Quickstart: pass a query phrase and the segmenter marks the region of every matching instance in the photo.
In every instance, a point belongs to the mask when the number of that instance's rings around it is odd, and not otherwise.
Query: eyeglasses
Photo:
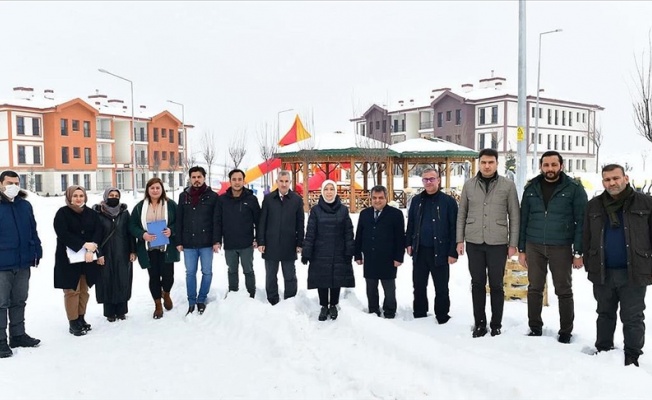
[[[422,182],[425,183],[432,183],[436,182],[438,178],[436,177],[433,177],[429,178],[422,178]]]

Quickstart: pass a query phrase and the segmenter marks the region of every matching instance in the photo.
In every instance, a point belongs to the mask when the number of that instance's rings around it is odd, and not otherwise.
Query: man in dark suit
[[[380,315],[378,283],[382,283],[385,296],[383,304],[383,310],[385,318],[394,318],[397,310],[395,281],[398,267],[403,264],[405,238],[403,213],[397,209],[387,205],[387,189],[383,186],[374,186],[370,193],[372,205],[361,212],[357,226],[355,241],[355,259],[358,265],[364,264],[364,275],[366,282],[369,313]]]
[[[295,264],[297,253],[301,253],[304,237],[304,221],[305,217],[302,198],[290,189],[291,177],[289,171],[280,171],[277,180],[277,189],[265,196],[263,201],[259,225],[256,230],[258,248],[265,260],[266,276],[266,289],[268,301],[273,305],[279,303],[278,283],[277,278],[280,261],[285,283],[284,299],[290,298],[295,296],[297,292],[297,282]]]

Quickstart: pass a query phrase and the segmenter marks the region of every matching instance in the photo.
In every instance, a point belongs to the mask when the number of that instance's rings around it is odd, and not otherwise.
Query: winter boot
[[[189,305],[188,310],[186,314],[187,315],[192,314],[195,310],[195,305]]]
[[[155,310],[153,314],[153,318],[155,319],[159,319],[163,317],[163,310],[161,302],[161,299],[159,298],[154,300],[155,304]]]
[[[170,296],[170,292],[162,292],[163,299],[163,303],[165,310],[172,310],[173,306],[173,304],[172,300]]]
[[[33,338],[26,334],[15,336],[10,338],[10,348],[23,347],[38,347],[41,341],[38,339]]]
[[[75,336],[81,336],[86,334],[87,330],[84,329],[79,320],[80,319],[77,319],[69,321],[69,333],[73,334]]]
[[[625,353],[625,366],[633,365],[637,367],[639,367],[638,357],[640,357],[638,355],[630,354]]]
[[[8,345],[6,339],[2,339],[1,341],[0,339],[0,358],[6,358],[10,357],[14,354]]]
[[[333,320],[337,319],[338,315],[338,310],[336,305],[331,305],[329,309],[329,314],[331,319]]]
[[[206,304],[202,303],[197,303],[197,309],[200,315],[202,315],[204,312],[206,308]]]
[[[85,331],[89,331],[92,330],[91,325],[92,324],[87,323],[84,318],[84,315],[80,315],[78,318],[78,320]]]
[[[329,310],[328,307],[322,306],[321,309],[318,319],[320,321],[326,321],[326,318],[327,320],[329,314]]]
[[[472,335],[473,338],[477,338],[485,336],[487,333],[487,329],[485,325],[477,325],[474,329]]]

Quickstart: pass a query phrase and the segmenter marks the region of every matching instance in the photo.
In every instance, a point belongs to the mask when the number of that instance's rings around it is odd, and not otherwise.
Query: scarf
[[[634,191],[628,182],[625,189],[621,192],[617,198],[613,198],[605,189],[605,194],[602,199],[603,206],[609,217],[610,224],[612,228],[616,228],[620,227],[620,222],[617,214],[618,214],[634,195]]]
[[[72,203],[72,197],[73,193],[77,190],[81,190],[83,192],[85,199],[85,203],[87,200],[87,196],[86,191],[83,186],[76,185],[72,185],[67,188],[65,194],[65,199],[67,206],[77,213],[80,214],[83,212],[85,204],[80,207],[77,206]]]
[[[114,191],[120,193],[119,189],[114,187],[110,187],[105,190],[103,196],[103,201],[100,203],[101,211],[108,216],[115,218],[119,214],[121,210],[122,204],[119,203],[116,207],[110,207],[105,203],[108,199],[109,194]]]
[[[202,186],[198,187],[191,187],[189,193],[191,200],[191,204],[192,206],[196,206],[199,204],[200,198],[208,188],[205,182]]]

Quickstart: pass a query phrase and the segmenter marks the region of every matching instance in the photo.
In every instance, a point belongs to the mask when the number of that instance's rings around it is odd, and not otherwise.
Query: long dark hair
[[[146,185],[145,192],[145,199],[150,203],[152,202],[149,193],[149,188],[153,185],[157,183],[161,186],[162,190],[161,197],[160,199],[166,201],[167,203],[168,199],[163,183],[161,179],[157,177],[152,177],[154,178],[149,179]]]

